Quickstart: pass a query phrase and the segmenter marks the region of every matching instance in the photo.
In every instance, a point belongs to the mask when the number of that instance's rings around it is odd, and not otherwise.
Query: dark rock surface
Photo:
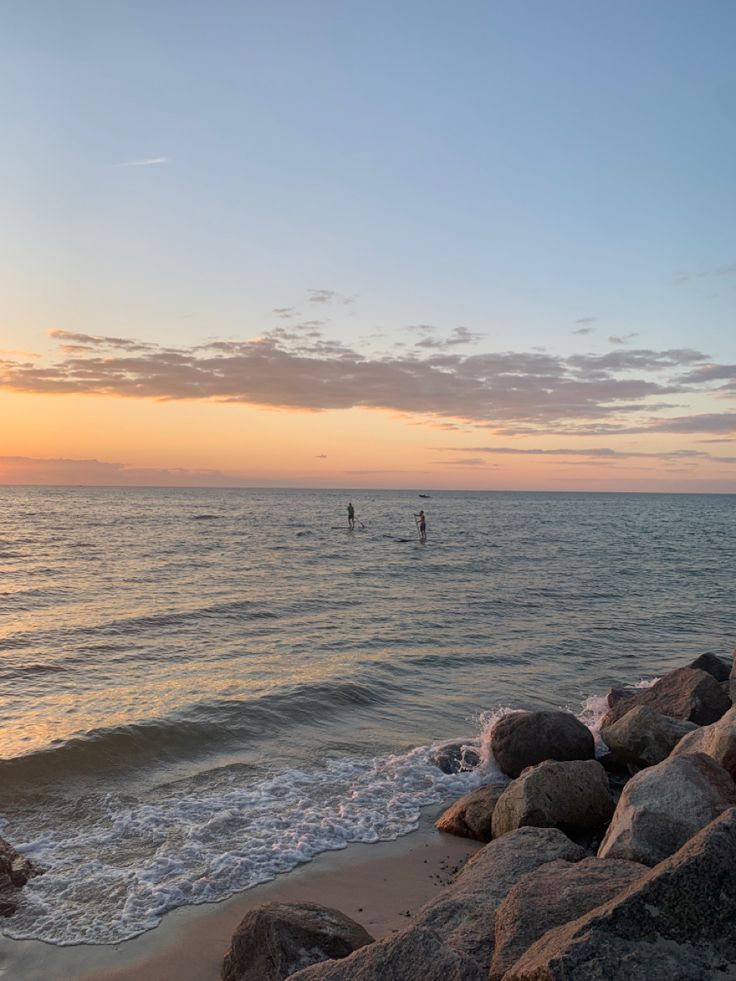
[[[588,829],[601,829],[615,812],[607,775],[602,765],[595,760],[579,761],[547,761],[526,770],[507,787],[497,802],[492,821],[493,837],[497,838],[524,826]]]
[[[687,666],[690,668],[702,670],[710,674],[719,682],[729,681],[731,667],[731,662],[710,653],[706,653],[698,657]]]
[[[443,832],[484,842],[490,841],[492,836],[492,818],[496,803],[506,785],[492,784],[484,786],[461,797],[444,812],[436,822],[435,826]]]
[[[736,977],[736,809],[727,810],[682,848],[614,898],[581,917],[546,933],[507,971],[503,981],[691,981],[711,981]]]
[[[32,878],[37,875],[42,874],[42,870],[22,855],[6,841],[0,837],[0,916],[11,916],[16,911],[19,894],[19,890]]]
[[[736,805],[736,785],[727,772],[710,757],[702,753],[673,756],[655,766],[642,770],[625,786],[608,830],[598,852],[599,858],[618,858],[636,861],[652,866],[672,855],[704,827],[726,810]]]
[[[649,688],[637,690],[635,694],[618,700],[609,710],[601,724],[602,729],[609,728],[635,706],[646,705],[659,714],[693,722],[699,725],[708,725],[718,720],[730,707],[730,700],[713,676],[699,669],[681,668],[667,674]]]
[[[344,960],[323,963],[294,974],[289,981],[487,981],[487,974],[471,959],[447,946],[433,930],[412,927],[395,936],[387,938],[362,949]]]
[[[525,768],[549,760],[567,761],[593,759],[595,754],[593,737],[589,729],[571,713],[558,711],[514,712],[504,716],[498,722],[491,733],[491,748],[497,764],[502,772],[512,777],[518,777]]]
[[[233,936],[230,948],[224,958],[221,977],[225,981],[282,981],[300,969],[317,962],[335,958],[342,958],[373,941],[372,937],[357,923],[338,911],[310,903],[270,903],[249,911],[244,917]]]
[[[496,917],[495,946],[489,981],[498,981],[526,950],[548,931],[579,917],[606,902],[643,877],[648,871],[646,866],[626,861],[589,858],[573,864],[563,861],[552,862],[524,876],[510,892],[498,910]]]
[[[481,758],[477,747],[467,743],[457,742],[452,742],[437,747],[430,757],[431,761],[446,774],[470,771],[479,765]]]

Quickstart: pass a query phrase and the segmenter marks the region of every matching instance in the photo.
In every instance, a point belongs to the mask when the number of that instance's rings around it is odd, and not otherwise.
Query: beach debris
[[[499,981],[522,954],[547,932],[581,916],[609,900],[642,878],[648,871],[647,867],[635,862],[587,858],[575,863],[559,860],[549,863],[522,877],[509,893],[496,914],[494,951],[489,981]]]
[[[330,959],[343,958],[374,940],[362,926],[339,911],[311,903],[269,903],[251,910],[246,914],[232,937],[231,946],[224,958],[221,975],[223,981],[281,981],[311,964]]]
[[[490,784],[481,787],[461,797],[442,814],[435,823],[438,830],[458,836],[485,842],[491,841],[492,835],[492,816],[497,801],[505,789],[505,784]]]
[[[601,737],[615,759],[622,763],[629,763],[639,768],[656,765],[666,759],[684,736],[697,730],[698,726],[694,723],[660,714],[647,705],[637,705],[610,726],[601,730]]]
[[[652,866],[672,855],[699,831],[727,809],[736,806],[736,785],[728,773],[709,756],[701,753],[674,756],[641,771],[625,785],[608,830],[598,851],[598,857],[628,859]]]
[[[16,911],[19,897],[19,890],[32,878],[43,873],[41,869],[20,853],[4,839],[0,838],[0,916],[11,916]]]
[[[700,752],[705,753],[719,763],[736,781],[736,706],[734,706],[717,722],[709,726],[698,728],[680,740],[672,752],[672,756]]]
[[[497,764],[501,771],[511,777],[518,777],[525,768],[549,760],[561,761],[593,759],[595,754],[594,739],[589,729],[570,712],[558,711],[544,711],[528,712],[520,711],[506,714],[499,719],[491,733],[491,749]]]
[[[640,689],[629,696],[618,699],[602,720],[601,728],[608,728],[621,718],[631,709],[639,705],[647,705],[660,714],[693,722],[699,725],[707,725],[716,721],[730,708],[731,700],[712,675],[699,669],[684,667],[666,674],[649,688]]]
[[[736,809],[729,809],[698,833],[678,851],[649,871],[636,883],[587,914],[546,933],[504,974],[504,981],[556,981],[571,978],[581,981],[625,978],[629,981],[708,981],[716,977],[732,977],[736,959],[736,891],[733,871],[736,866]]]
[[[606,772],[602,765],[595,760],[579,761],[547,761],[527,769],[505,789],[497,801],[492,820],[493,837],[498,838],[524,826],[586,829],[601,829],[608,823],[615,809]]]
[[[574,862],[585,857],[585,851],[557,829],[525,827],[487,844],[474,854],[454,880],[415,914],[414,921],[417,927],[431,928],[453,949],[472,959],[480,966],[485,980],[489,971],[493,953],[496,910],[520,877],[549,862],[559,858]]]
[[[481,757],[478,747],[469,743],[461,742],[449,742],[434,748],[429,759],[443,772],[447,774],[470,771],[480,765]]]

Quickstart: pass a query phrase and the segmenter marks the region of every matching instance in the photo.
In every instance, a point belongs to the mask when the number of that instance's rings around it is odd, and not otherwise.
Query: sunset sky
[[[0,174],[0,483],[263,485],[500,489],[736,491],[736,5],[730,0],[522,0],[390,0],[181,1],[155,0],[0,0],[3,140]]]

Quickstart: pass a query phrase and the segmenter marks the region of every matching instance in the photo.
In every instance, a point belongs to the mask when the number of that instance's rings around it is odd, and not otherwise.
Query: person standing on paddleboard
[[[425,542],[427,538],[426,533],[426,519],[424,511],[420,510],[419,514],[415,514],[415,519],[418,519],[418,525],[420,536],[420,541]]]
[[[349,528],[354,530],[355,526],[355,513],[354,508],[352,502],[349,502],[347,508]]]

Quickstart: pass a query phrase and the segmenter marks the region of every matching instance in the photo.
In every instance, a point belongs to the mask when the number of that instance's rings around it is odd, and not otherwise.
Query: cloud
[[[147,158],[119,163],[114,165],[115,168],[133,168],[165,165],[171,162],[168,157],[162,156],[163,157]]]
[[[326,459],[328,458],[327,454],[318,454],[316,458],[319,459]]]
[[[453,329],[447,338],[436,338],[430,335],[424,337],[420,340],[416,342],[416,347],[422,349],[432,349],[441,350],[464,345],[477,343],[484,335],[480,333],[472,332],[468,328],[461,326]],[[435,330],[427,325],[417,325],[409,329],[431,331]]]
[[[105,462],[96,459],[36,458],[20,456],[0,456],[0,485],[46,484],[98,486],[249,486],[254,482],[237,475],[211,469],[160,468],[138,468],[119,463]]]
[[[330,289],[309,289],[307,292],[307,298],[308,302],[319,304],[332,304],[351,305],[355,299],[355,295],[346,295]]]
[[[615,460],[649,459],[686,461],[707,461],[723,463],[729,465],[736,464],[736,456],[717,456],[704,451],[685,449],[650,451],[621,450],[608,447],[583,447],[537,448],[501,446],[476,446],[472,447],[437,447],[444,452],[466,452],[501,455],[548,457],[578,457],[598,461],[602,459]]]
[[[282,319],[289,319],[293,317],[296,313],[296,309],[290,306],[286,307],[273,308],[272,312]]]
[[[732,262],[719,267],[693,272],[682,270],[675,273],[672,280],[672,284],[677,286],[690,284],[695,280],[713,278],[736,277],[736,262]]]
[[[707,354],[689,349],[625,349],[601,354],[557,355],[542,351],[461,354],[451,344],[424,354],[364,355],[307,322],[303,325],[276,327],[248,340],[219,339],[187,348],[170,348],[128,338],[55,330],[51,334],[62,346],[58,358],[31,363],[7,356],[0,358],[0,388],[24,392],[85,394],[165,400],[209,400],[305,410],[370,408],[496,427],[499,431],[518,432],[583,426],[620,431],[643,424],[630,418],[636,413],[655,413],[672,404],[663,397],[707,390],[698,372],[716,370]],[[468,342],[465,327],[453,332],[459,344]]]
[[[572,331],[572,335],[587,335],[591,334],[595,332],[595,328],[591,327],[582,327]]]
[[[633,339],[639,336],[638,332],[630,332],[626,334],[610,336],[608,339],[611,344],[619,345],[628,344]]]

